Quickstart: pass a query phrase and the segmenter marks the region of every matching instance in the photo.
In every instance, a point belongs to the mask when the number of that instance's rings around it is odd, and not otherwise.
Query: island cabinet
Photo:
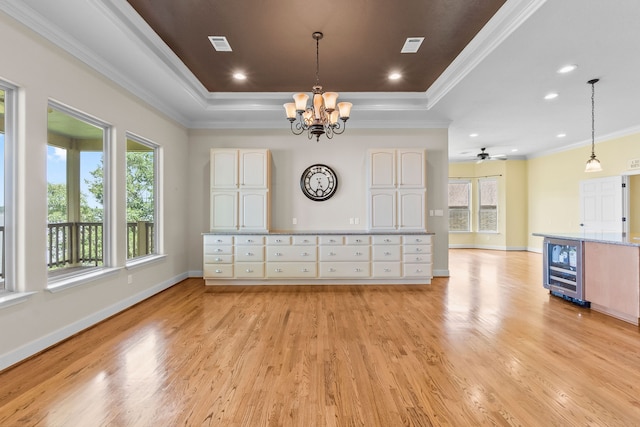
[[[593,310],[599,311],[637,325],[640,319],[640,248],[636,246],[621,245],[586,241],[584,245],[584,285],[585,299],[590,302]]]
[[[282,233],[254,234],[230,234],[213,232],[204,234],[203,275],[207,285],[225,284],[294,283],[382,283],[429,284],[432,277],[432,235],[424,232],[406,234],[328,233],[313,234],[309,233],[293,234]]]

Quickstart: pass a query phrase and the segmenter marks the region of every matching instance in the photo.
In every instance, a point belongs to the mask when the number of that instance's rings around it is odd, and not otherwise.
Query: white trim
[[[27,344],[0,355],[0,371],[5,369],[56,344],[136,304],[178,283],[187,278],[187,274],[183,273],[129,297],[77,321],[39,338]]]
[[[433,270],[433,277],[450,277],[450,271],[447,269],[442,269],[444,270],[436,269],[438,270]]]
[[[50,280],[47,285],[46,290],[52,293],[55,293],[93,282],[97,280],[113,274],[121,270],[118,266],[117,268],[100,268],[87,273],[66,276],[59,279]]]
[[[152,254],[144,256],[138,257],[127,260],[125,267],[128,270],[134,269],[153,263],[165,260],[168,256],[165,254]]]
[[[547,0],[510,0],[505,3],[431,86],[426,92],[429,110],[434,107],[438,102],[478,65],[510,35],[544,4]]]
[[[524,246],[504,246],[475,244],[449,244],[449,249],[483,249],[490,250],[513,251],[528,251],[528,248]]]
[[[27,301],[31,295],[38,293],[36,292],[4,292],[0,294],[0,308],[4,308],[8,307]]]

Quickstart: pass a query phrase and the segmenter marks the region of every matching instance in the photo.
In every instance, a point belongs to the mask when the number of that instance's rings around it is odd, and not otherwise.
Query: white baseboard
[[[137,294],[131,296],[114,304],[66,326],[0,356],[0,371],[5,369],[54,345],[132,306],[172,286],[189,277],[187,273],[183,273],[147,289]]]
[[[450,272],[448,269],[444,270],[436,269],[438,270],[433,270],[433,276],[436,277],[450,277]]]
[[[482,249],[491,250],[514,251],[526,251],[529,249],[524,246],[500,246],[486,245],[454,244],[450,244],[449,247],[451,249]]]

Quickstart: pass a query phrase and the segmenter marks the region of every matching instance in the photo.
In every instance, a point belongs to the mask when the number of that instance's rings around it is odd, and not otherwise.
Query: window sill
[[[166,254],[153,254],[151,255],[134,258],[126,262],[125,268],[129,270],[166,259]]]
[[[53,293],[59,292],[70,288],[83,285],[113,274],[114,274],[122,268],[102,268],[91,272],[53,280],[49,281],[46,290]]]
[[[38,292],[4,292],[0,294],[0,308],[4,308],[21,303],[26,301],[29,297]]]

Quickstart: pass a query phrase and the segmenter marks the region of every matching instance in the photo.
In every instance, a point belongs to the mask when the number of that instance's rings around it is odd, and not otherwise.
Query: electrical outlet
[[[295,225],[297,224],[297,218],[293,217],[295,218],[292,218],[292,224]]]
[[[356,217],[355,220],[355,224],[359,224],[360,221],[358,217]]]
[[[353,218],[349,218],[349,224],[352,225],[354,224],[354,218],[352,217]]]

